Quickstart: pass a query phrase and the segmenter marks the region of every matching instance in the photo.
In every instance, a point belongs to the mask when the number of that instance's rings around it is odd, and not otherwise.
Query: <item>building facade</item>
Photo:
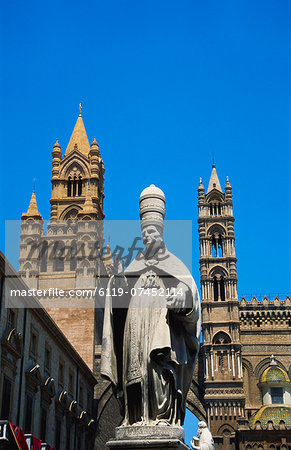
[[[290,373],[291,369],[291,303],[289,297],[282,301],[276,298],[272,302],[265,298],[259,303],[255,297],[248,303],[244,297],[239,301],[237,291],[237,278],[232,190],[228,177],[223,192],[214,164],[206,193],[201,179],[198,189],[198,194],[201,292],[203,342],[200,363],[203,367],[204,402],[209,426],[214,438],[217,449],[285,449],[290,447],[291,423]]]
[[[94,410],[93,395],[96,382],[94,375],[62,332],[36,299],[32,296],[28,298],[22,295],[28,287],[0,252],[0,280],[1,284],[0,299],[0,334],[1,338],[0,353],[1,370],[0,375],[0,419],[8,420],[22,429],[25,433],[32,434],[57,450],[64,449],[68,450],[93,448],[96,412]]]

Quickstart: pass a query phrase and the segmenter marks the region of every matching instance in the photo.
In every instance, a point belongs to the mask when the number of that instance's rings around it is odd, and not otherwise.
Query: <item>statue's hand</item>
[[[179,285],[175,288],[171,288],[168,296],[167,297],[167,305],[174,313],[178,314],[184,312],[186,303],[186,296],[188,288],[187,287],[184,283],[179,283]]]

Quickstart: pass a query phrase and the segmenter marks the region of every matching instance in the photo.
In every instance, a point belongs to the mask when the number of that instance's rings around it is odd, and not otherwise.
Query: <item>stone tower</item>
[[[51,221],[74,219],[81,212],[85,202],[86,190],[89,180],[90,184],[90,193],[92,200],[93,213],[98,221],[104,219],[103,209],[104,187],[104,165],[100,153],[98,144],[95,137],[90,147],[81,113],[81,104],[79,107],[79,115],[63,158],[58,139],[53,147],[52,156],[52,194],[50,202],[51,204]]]
[[[239,305],[237,291],[237,277],[235,248],[234,219],[232,206],[232,187],[227,177],[224,193],[220,184],[215,165],[213,164],[209,185],[206,193],[201,179],[198,189],[200,260],[200,266],[202,301],[202,319],[204,371],[205,394],[208,422],[218,448],[232,448],[238,418],[244,415],[244,404],[245,400],[243,389],[239,312]]]
[[[104,166],[95,137],[90,147],[82,117],[80,104],[78,117],[68,145],[63,155],[58,139],[52,149],[52,178],[51,215],[49,223],[44,223],[37,208],[35,193],[33,192],[28,211],[22,215],[22,225],[20,251],[20,275],[26,279],[28,285],[48,293],[52,288],[64,291],[65,297],[50,297],[47,293],[39,299],[57,324],[91,369],[95,370],[96,352],[100,354],[101,342],[102,318],[94,305],[95,297],[88,292],[106,281],[101,277],[107,275],[102,259],[97,257],[97,248],[103,248],[103,230]],[[89,291],[80,296],[81,289]],[[70,295],[78,290],[79,296]],[[44,224],[48,227],[44,233]]]

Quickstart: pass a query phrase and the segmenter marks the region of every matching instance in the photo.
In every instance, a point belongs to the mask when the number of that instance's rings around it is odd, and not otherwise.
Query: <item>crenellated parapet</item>
[[[240,324],[241,328],[279,328],[282,330],[287,328],[290,329],[291,325],[291,300],[288,295],[283,301],[276,297],[272,300],[265,296],[260,302],[254,295],[250,301],[247,301],[243,296],[239,303],[239,308]]]

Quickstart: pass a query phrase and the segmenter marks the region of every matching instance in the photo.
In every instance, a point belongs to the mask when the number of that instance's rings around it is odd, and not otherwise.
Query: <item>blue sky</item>
[[[254,0],[236,1],[134,1],[40,2],[1,2],[0,128],[2,153],[1,249],[4,250],[4,220],[18,218],[27,209],[35,176],[38,205],[44,218],[49,218],[49,202],[51,191],[51,150],[57,137],[64,151],[78,115],[78,103],[83,102],[83,117],[90,143],[96,135],[106,169],[104,210],[107,219],[138,219],[138,197],[144,186],[154,183],[164,190],[167,200],[167,219],[193,220],[193,273],[198,281],[197,186],[201,175],[206,187],[209,181],[213,152],[222,187],[228,174],[233,187],[239,294],[290,293],[290,132],[290,34],[290,6],[287,1]]]

